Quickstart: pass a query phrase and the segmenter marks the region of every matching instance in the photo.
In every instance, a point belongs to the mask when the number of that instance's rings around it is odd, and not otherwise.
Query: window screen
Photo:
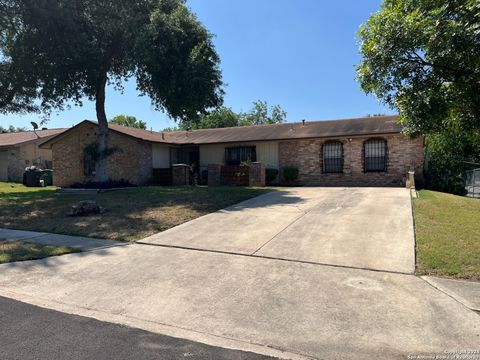
[[[256,146],[245,146],[243,147],[231,147],[225,148],[225,163],[228,165],[238,165],[242,162],[246,161],[250,161],[255,162],[256,160]]]
[[[367,140],[364,144],[364,168],[365,172],[382,172],[386,171],[387,165],[386,157],[387,153],[387,148],[385,140],[377,139],[379,140]]]
[[[343,173],[343,144],[340,142],[330,142],[323,145],[323,169],[324,173]]]

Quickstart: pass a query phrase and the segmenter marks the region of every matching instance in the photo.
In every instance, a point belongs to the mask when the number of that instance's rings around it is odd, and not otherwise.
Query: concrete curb
[[[433,287],[449,296],[473,311],[480,312],[480,303],[478,294],[480,293],[480,283],[473,282],[469,281],[448,279],[437,278],[429,276],[421,276],[422,279]],[[474,303],[475,299],[477,299],[477,303]]]

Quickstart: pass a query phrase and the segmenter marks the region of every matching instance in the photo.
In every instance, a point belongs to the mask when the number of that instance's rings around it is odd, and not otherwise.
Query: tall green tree
[[[239,125],[240,116],[236,113],[230,108],[224,107],[220,107],[207,114],[201,116],[198,122],[193,122],[185,121],[180,124],[179,130],[190,130],[201,129],[218,128],[233,127]]]
[[[237,126],[260,125],[283,123],[286,119],[286,112],[278,104],[269,108],[267,102],[258,100],[259,101],[254,102],[252,109],[247,112],[236,113],[230,108],[224,107],[220,107],[207,114],[201,115],[199,121],[195,122],[189,121],[184,121],[176,128],[167,128],[163,131],[188,130],[233,127]]]
[[[451,126],[462,131],[469,131],[480,128],[480,1],[474,0],[384,0],[379,12],[373,14],[359,30],[360,50],[363,58],[361,64],[357,66],[357,77],[365,93],[373,94],[387,105],[398,110],[406,131],[412,135],[441,132]]]
[[[24,127],[15,127],[14,125],[10,125],[7,127],[0,126],[0,133],[6,133],[23,132],[28,130]]]
[[[285,121],[287,113],[278,105],[273,106],[269,108],[267,102],[259,100],[253,103],[253,107],[250,111],[246,113],[240,114],[241,119],[239,124],[240,126],[255,125],[277,124]]]
[[[124,115],[118,115],[109,120],[109,123],[128,127],[132,127],[142,129],[147,129],[147,125],[145,121],[139,120],[134,116]]]
[[[96,165],[96,181],[102,182],[108,180],[106,158],[110,152],[108,148],[108,124],[105,109],[105,88],[110,84],[121,91],[123,81],[129,78],[135,78],[139,94],[149,96],[155,109],[167,112],[172,118],[194,120],[209,109],[221,106],[223,94],[219,58],[212,43],[212,36],[186,6],[184,0],[75,0],[0,0],[0,112],[48,112],[61,109],[70,104],[81,105],[84,98],[94,101],[99,128],[96,142],[99,159]]]

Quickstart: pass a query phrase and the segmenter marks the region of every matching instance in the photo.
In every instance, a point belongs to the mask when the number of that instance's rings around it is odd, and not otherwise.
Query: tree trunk
[[[97,88],[96,99],[96,112],[99,129],[97,136],[97,149],[99,156],[95,166],[96,173],[95,174],[95,182],[105,182],[108,180],[107,163],[107,157],[104,155],[108,146],[108,123],[105,111],[105,94],[107,79],[106,74],[102,74],[100,77]]]

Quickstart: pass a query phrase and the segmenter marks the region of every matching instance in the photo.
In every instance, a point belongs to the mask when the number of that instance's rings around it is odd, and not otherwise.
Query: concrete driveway
[[[142,243],[215,251],[333,265],[406,273],[414,273],[414,236],[411,204],[409,191],[401,188],[294,188],[287,190],[272,192],[244,202],[221,211],[205,216],[142,240]]]
[[[268,194],[181,226],[145,241],[162,246],[136,244],[37,260],[0,265],[0,295],[48,308],[223,347],[235,348],[284,358],[353,359],[405,359],[409,355],[443,354],[447,351],[478,348],[480,336],[480,317],[447,295],[414,276],[395,272],[411,272],[413,264],[413,242],[411,210],[407,192],[403,189],[310,189],[304,188]],[[358,267],[389,270],[388,272],[364,270]],[[329,263],[340,266],[321,265],[316,263]]]

